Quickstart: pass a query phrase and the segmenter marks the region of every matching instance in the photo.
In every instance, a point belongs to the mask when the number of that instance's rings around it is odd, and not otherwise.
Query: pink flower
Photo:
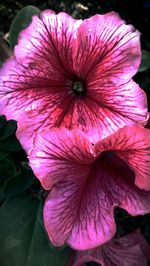
[[[93,261],[103,266],[147,266],[147,261],[149,261],[150,259],[150,247],[147,242],[141,234],[137,232],[136,234],[136,232],[129,235],[127,235],[123,237],[117,237],[113,239],[105,244],[97,248],[91,250],[74,252],[74,255],[71,262],[70,261],[69,266],[84,266],[86,262],[87,263],[91,261]]]
[[[131,78],[136,73],[140,63],[141,57],[140,43],[139,38],[140,34],[130,25],[126,25],[124,21],[114,12],[103,15],[97,15],[85,20],[75,20],[65,13],[59,13],[57,16],[52,10],[48,10],[41,13],[40,16],[34,16],[32,22],[27,29],[23,30],[20,34],[18,44],[14,50],[14,56],[9,59],[3,66],[0,72],[0,113],[6,115],[7,119],[15,119],[18,123],[18,137],[26,150],[31,149],[32,143],[36,134],[40,128],[63,127],[70,129],[74,129],[78,128],[86,134],[94,144],[98,140],[107,136],[126,124],[141,123],[147,118],[147,103],[145,94]]]
[[[94,248],[104,243],[109,240],[114,236],[116,229],[113,212],[115,207],[118,206],[126,210],[132,215],[141,215],[150,212],[150,181],[149,172],[150,174],[150,130],[139,126],[126,126],[110,136],[100,141],[93,145],[81,131],[77,130],[70,131],[64,128],[52,129],[49,131],[44,131],[35,138],[34,147],[29,156],[30,165],[44,188],[50,191],[49,195],[46,200],[44,208],[44,221],[47,232],[52,243],[57,246],[62,246],[66,241],[73,249],[82,250]]]

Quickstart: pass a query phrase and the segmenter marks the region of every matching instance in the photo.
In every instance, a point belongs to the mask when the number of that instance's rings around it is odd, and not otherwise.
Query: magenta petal
[[[30,165],[44,188],[48,190],[55,184],[63,178],[68,182],[68,179],[73,178],[76,172],[77,181],[82,175],[87,175],[89,171],[90,166],[92,163],[95,157],[92,145],[86,137],[81,132],[77,130],[73,131],[70,131],[64,128],[58,129],[52,129],[49,131],[41,131],[37,136],[34,142],[34,147],[32,151],[29,156]]]
[[[105,79],[98,83],[93,79],[89,84],[88,96],[93,103],[96,104],[96,112],[99,117],[99,129],[102,133],[102,137],[105,137],[113,133],[118,129],[126,125],[130,125],[135,123],[140,123],[144,122],[147,118],[147,101],[145,92],[132,80],[125,84],[124,85],[116,86]]]
[[[86,81],[87,87],[86,107],[90,106],[89,118],[90,122],[84,128],[85,132],[94,144],[99,138],[103,138],[115,132],[118,128],[135,123],[144,123],[147,119],[147,102],[145,93],[131,78],[137,71],[141,58],[139,34],[131,25],[126,25],[124,21],[114,12],[103,15],[97,15],[83,21],[78,30],[78,36],[74,51],[74,69],[75,73]],[[88,119],[82,111],[83,123]],[[86,108],[85,111],[87,113]]]
[[[44,61],[48,61],[52,68],[56,71],[63,71],[68,69],[68,62],[71,66],[72,56],[71,52],[74,45],[74,42],[76,38],[76,33],[78,28],[82,21],[80,20],[76,20],[71,17],[65,13],[59,13],[57,16],[52,10],[45,10],[38,16],[33,16],[32,22],[29,27],[21,32],[19,36],[19,42],[15,49],[15,55],[18,62],[24,65],[41,63],[43,71]]]
[[[143,234],[137,233],[132,233],[132,234],[121,237],[115,238],[103,245],[95,249],[84,251],[82,251],[74,252],[74,257],[72,261],[68,266],[84,266],[86,262],[87,263],[91,261],[93,261],[103,266],[134,266],[146,266],[147,264],[147,257],[144,252],[150,252],[150,247],[142,235]]]
[[[17,134],[24,148],[28,152],[32,147],[32,142],[35,137],[35,135],[41,127],[58,127],[60,126],[67,111],[72,103],[73,95],[70,91],[72,82],[71,79],[72,75],[68,69],[68,62],[72,63],[71,53],[78,26],[81,22],[73,19],[65,13],[61,13],[58,15],[51,11],[45,11],[41,13],[40,17],[34,16],[32,22],[29,27],[22,31],[19,36],[19,42],[14,51],[15,56],[9,59],[3,66],[0,72],[0,113],[5,115],[9,119],[15,119],[18,123],[18,132]],[[69,115],[68,127],[70,126],[71,116]],[[60,49],[61,51],[61,56],[66,60],[60,59]],[[30,139],[28,144],[25,139]]]
[[[117,85],[123,84],[125,81],[129,81],[137,71],[140,63],[141,57],[140,42],[139,37],[140,35],[138,31],[136,31],[132,25],[126,25],[124,21],[120,18],[118,14],[114,12],[111,12],[104,15],[96,15],[88,19],[84,20],[80,27],[79,26],[77,44],[75,48],[74,55],[74,67],[77,73],[82,73],[85,77],[88,73],[93,80],[100,79],[102,74],[107,78],[115,83],[117,80]]]
[[[77,167],[76,171],[76,175],[70,175],[70,178],[63,178],[50,193],[45,203],[44,210],[44,224],[50,239],[54,245],[59,246],[63,245],[66,241],[71,247],[75,249],[82,250],[95,247],[105,242],[112,237],[115,233],[115,224],[113,216],[113,207],[109,206],[108,200],[105,204],[104,198],[106,193],[99,191],[99,200],[97,194],[94,197],[93,192],[97,193],[96,188],[89,195],[90,189],[86,181],[88,174],[86,168],[82,168],[82,172],[77,172],[79,170]]]
[[[83,134],[78,130],[71,131],[61,128],[48,131],[42,131],[37,136],[34,142],[35,147],[29,155],[30,164],[36,176],[37,176],[46,190],[51,190],[44,206],[44,221],[46,229],[50,239],[55,246],[60,246],[67,242],[73,248],[79,250],[94,248],[104,243],[112,238],[116,231],[113,211],[116,206],[123,208],[133,215],[144,214],[150,212],[150,194],[136,187],[134,183],[135,172],[130,169],[126,162],[121,159],[113,148],[118,147],[119,151],[124,151],[124,146],[121,146],[121,142],[118,136],[123,132],[130,132],[131,128],[126,127],[117,133],[101,141],[94,147]],[[137,126],[133,126],[133,133],[138,128],[141,135],[148,130]],[[131,143],[130,133],[128,143]]]
[[[113,203],[105,200],[105,193],[98,185],[97,191],[95,186],[100,184],[95,184],[95,175],[92,177],[90,172],[92,164],[95,158],[93,147],[80,131],[70,131],[61,128],[44,132],[38,135],[34,143],[35,147],[29,156],[30,164],[36,176],[38,177],[45,189],[52,189],[47,200],[46,201],[44,209],[44,223],[49,236],[53,244],[59,246],[63,245],[66,241],[73,247],[77,249],[84,249],[94,247],[110,239],[115,232],[115,226],[113,214]],[[77,242],[73,231],[77,231]],[[91,180],[88,184],[87,179]],[[107,222],[104,217],[107,217]],[[99,197],[97,193],[101,194]]]
[[[72,51],[74,48],[77,37],[78,27],[82,24],[82,20],[78,20],[74,19],[70,16],[64,12],[61,12],[56,15],[51,15],[49,14],[49,10],[42,12],[41,16],[40,16],[47,30],[50,34],[52,39],[53,46],[57,49],[58,53],[58,56],[60,60],[60,63],[62,63],[64,68],[70,72],[72,72],[73,68],[73,60]],[[48,41],[50,41],[50,38],[48,38]]]
[[[89,175],[86,180],[86,186],[80,200],[80,208],[78,211],[78,215],[75,222],[67,241],[68,244],[75,249],[81,250],[86,249],[93,248],[104,243],[110,239],[111,239],[115,232],[115,224],[113,216],[113,208],[118,206],[128,211],[132,215],[147,214],[150,210],[150,194],[137,188],[133,183],[133,178],[134,176],[131,170],[127,167],[125,163],[112,155],[106,154],[97,159],[95,163],[93,164]]]
[[[20,136],[21,143],[26,150],[31,149],[30,142],[32,142],[31,137],[29,139],[28,137],[32,135],[33,137],[42,126],[50,128],[51,126],[55,126],[55,122],[59,123],[59,119],[62,120],[64,115],[62,111],[64,105],[68,106],[70,101],[72,97],[68,95],[68,98],[66,98],[66,87],[64,77],[60,72],[58,76],[51,77],[47,70],[49,68],[49,64],[45,67],[44,71],[40,71],[41,67],[40,65],[35,68],[31,66],[27,68],[20,64],[18,64],[14,58],[9,59],[1,70],[0,75],[0,113],[5,115],[9,119],[13,119],[17,120],[18,124],[18,136]],[[21,135],[23,134],[23,138],[28,139],[29,143],[22,141]],[[51,93],[51,97],[49,97],[49,93]],[[60,79],[61,81],[61,87],[60,84]]]
[[[118,130],[116,133],[109,137],[98,143],[97,143],[95,147],[97,151],[107,150],[111,150],[125,161],[134,172],[135,176],[135,183],[139,188],[147,190],[150,190],[150,180],[149,176],[150,170],[150,130],[137,126],[127,127],[127,126],[122,129]]]
[[[69,129],[78,129],[84,132],[89,138],[92,143],[96,143],[100,139],[106,137],[115,132],[118,128],[135,123],[144,124],[147,118],[147,105],[145,93],[131,79],[136,70],[140,60],[139,35],[131,26],[125,25],[118,15],[113,12],[106,15],[97,15],[84,21],[74,19],[62,12],[57,15],[50,10],[42,12],[39,16],[34,16],[30,25],[20,33],[18,43],[15,48],[14,56],[5,63],[0,71],[0,114],[6,115],[7,119],[15,119],[18,123],[18,128],[17,135],[24,149],[28,154],[33,147],[34,141],[41,128],[48,129],[55,127],[65,127]],[[75,90],[77,82],[83,90],[81,94]],[[111,58],[113,53],[116,59]],[[118,67],[122,68],[118,73]]]

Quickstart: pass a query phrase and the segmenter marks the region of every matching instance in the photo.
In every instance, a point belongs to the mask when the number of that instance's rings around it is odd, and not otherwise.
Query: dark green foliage
[[[18,38],[20,31],[27,27],[30,23],[33,15],[36,15],[40,13],[40,9],[36,8],[38,7],[30,6],[26,6],[19,11],[17,15],[14,19],[11,26],[10,31],[10,45],[12,49],[13,49],[16,44],[17,44]]]
[[[141,64],[139,70],[139,72],[143,72],[149,69],[150,67],[150,52],[146,50],[142,50],[142,59]]]
[[[45,231],[43,224],[43,215],[42,213],[45,193],[37,179],[35,177],[31,169],[28,164],[28,160],[17,139],[15,133],[17,126],[16,122],[12,120],[6,121],[5,117],[1,115],[0,120],[0,248],[0,266],[66,266],[72,252],[72,251],[69,247],[57,248],[52,247]]]
[[[35,198],[29,193],[25,193],[24,195],[10,198],[5,201],[0,210],[0,234],[1,238],[0,240],[1,244],[0,253],[0,265],[3,266],[66,266],[72,251],[68,247],[60,248],[55,248],[51,246],[43,227],[42,215],[43,203],[39,200]]]

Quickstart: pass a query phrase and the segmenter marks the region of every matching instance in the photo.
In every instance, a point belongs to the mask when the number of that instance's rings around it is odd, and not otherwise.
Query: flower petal
[[[50,239],[54,245],[59,246],[63,245],[66,241],[73,249],[84,250],[94,248],[106,242],[112,238],[116,231],[113,212],[113,208],[117,205],[125,209],[135,215],[144,214],[150,211],[150,195],[147,193],[137,189],[121,179],[118,181],[119,176],[118,176],[111,171],[108,176],[106,169],[102,171],[98,170],[92,175],[89,174],[87,180],[87,173],[84,168],[85,174],[84,176],[83,172],[77,172],[79,170],[77,167],[76,172],[77,174],[66,178],[63,176],[50,193],[45,203],[44,210],[44,224]],[[110,178],[110,174],[114,174],[111,180]],[[66,171],[70,171],[70,167]]]
[[[94,86],[89,93],[89,97],[82,99],[75,99],[71,94],[66,97],[64,92],[60,90],[55,91],[55,94],[51,94],[51,101],[44,98],[42,102],[43,110],[40,105],[36,110],[27,112],[22,116],[24,123],[18,132],[18,137],[26,150],[27,143],[24,140],[26,133],[29,144],[30,135],[33,135],[33,132],[37,132],[39,127],[47,127],[49,128],[54,126],[57,127],[62,126],[71,129],[75,129],[77,128],[85,133],[88,137],[92,143],[96,143],[100,138],[104,138],[118,130],[118,128],[123,127],[128,124],[133,124],[136,122],[144,121],[147,115],[146,96],[142,90],[140,90],[137,84],[131,81],[128,85],[128,90],[125,85],[120,88],[115,90],[110,94],[100,90],[101,94],[97,91],[99,90],[94,91]],[[32,128],[31,125],[31,119],[32,121]],[[41,109],[45,112],[39,110]]]
[[[140,126],[130,126],[132,127],[125,126],[124,128],[117,131],[116,133],[100,142],[95,145],[95,149],[98,151],[109,150],[113,151],[128,164],[130,168],[134,171],[135,177],[135,183],[139,188],[147,190],[150,190],[150,179],[149,175],[150,171],[150,130],[144,128]]]
[[[77,179],[80,179],[80,175],[87,175],[89,171],[90,166],[94,160],[95,156],[93,149],[93,147],[87,138],[78,130],[70,131],[64,128],[58,129],[51,129],[50,131],[46,130],[41,131],[41,134],[38,134],[34,142],[34,147],[32,151],[29,155],[29,161],[32,168],[35,174],[38,178],[45,189],[50,190],[56,183],[65,178],[67,180],[74,176],[76,172]]]
[[[86,185],[80,199],[80,206],[77,217],[67,241],[68,244],[75,249],[81,250],[86,249],[93,248],[104,243],[113,237],[115,230],[115,225],[113,211],[114,207],[118,206],[128,211],[132,215],[136,215],[145,214],[150,211],[150,193],[144,191],[139,189],[135,186],[133,182],[134,174],[124,162],[116,156],[113,155],[108,152],[97,159],[95,163],[92,166],[90,173],[86,180]],[[76,195],[73,196],[76,198]],[[64,187],[66,186],[64,183]]]
[[[64,77],[61,73],[53,79],[50,78],[50,74],[47,70],[47,68],[41,71],[41,67],[34,70],[31,66],[28,68],[22,65],[17,63],[14,57],[8,60],[1,70],[0,75],[1,79],[0,80],[0,92],[2,108],[1,106],[0,111],[6,114],[9,118],[13,117],[17,119],[24,109],[24,111],[35,110],[40,105],[42,100],[47,100],[49,91],[47,89],[51,90],[52,96],[54,93],[54,89],[56,85],[58,88],[58,93],[61,99],[61,91],[64,96],[64,87],[66,88]],[[59,88],[60,80],[62,84]],[[55,97],[57,98],[57,93],[55,93]]]
[[[97,15],[90,19],[83,21],[74,19],[64,13],[55,14],[54,12],[48,10],[41,13],[40,16],[34,16],[31,25],[20,33],[18,45],[15,48],[14,56],[6,62],[0,72],[0,113],[6,115],[7,119],[15,119],[18,123],[17,135],[24,149],[29,153],[33,146],[34,139],[41,128],[47,128],[64,126],[70,129],[75,129],[77,128],[85,133],[93,143],[102,138],[106,137],[110,134],[114,133],[118,128],[128,124],[137,123],[141,123],[147,119],[147,106],[145,94],[138,87],[133,81],[117,87],[119,83],[114,86],[115,81],[102,78],[101,82],[88,77],[87,82],[87,95],[84,97],[76,97],[73,93],[72,87],[74,78],[78,74],[75,68],[76,60],[80,57],[76,52],[80,41],[82,49],[82,41],[81,34],[83,29],[87,30],[85,22],[93,27],[92,35],[96,36],[94,29],[94,23],[100,20],[102,23],[98,27],[103,30],[105,22],[125,28],[125,32],[132,31],[130,26],[126,26],[122,20],[114,12],[107,15]],[[103,36],[99,31],[100,40],[109,36],[107,25]],[[87,58],[87,51],[84,51],[83,63]],[[103,87],[112,88],[106,91]],[[94,64],[97,57],[93,56]],[[120,31],[120,27],[114,34],[118,36],[116,32]],[[96,45],[94,49],[100,49]],[[137,53],[133,51],[134,57]],[[135,64],[130,64],[131,68]],[[97,76],[103,76],[103,72],[102,74]]]
[[[68,63],[71,67],[72,57],[72,49],[74,45],[74,41],[76,40],[76,33],[79,26],[82,22],[81,20],[75,20],[70,16],[63,12],[62,12],[57,15],[51,10],[45,10],[39,16],[33,16],[32,22],[27,29],[24,30],[20,33],[18,45],[15,48],[15,52],[16,60],[23,65],[27,65],[32,63],[35,64],[35,57],[36,59],[36,63],[38,63],[44,67],[44,61],[49,62],[53,69],[57,71],[64,72],[64,68],[68,73]]]
[[[70,109],[70,119],[66,119],[70,121],[69,127],[64,118],[62,125],[68,128],[74,129],[77,128],[84,132],[88,137],[92,143],[96,143],[100,139],[106,137],[115,132],[120,128],[126,125],[131,125],[137,123],[141,123],[147,119],[147,105],[146,94],[139,87],[132,79],[129,83],[119,87],[104,87],[105,83],[102,87],[94,87],[94,83],[88,90],[87,95],[84,99],[75,99],[74,103]]]
[[[74,19],[70,16],[64,12],[60,12],[59,14],[51,16],[50,17],[49,12],[48,10],[41,13],[41,18],[48,31],[49,31],[51,35],[53,40],[53,44],[56,48],[59,53],[59,57],[61,62],[62,62],[63,66],[68,72],[72,72],[73,70],[73,61],[72,50],[74,49],[77,37],[78,27],[82,24],[82,20],[78,20]]]
[[[35,138],[34,134],[43,126],[60,126],[61,122],[73,99],[73,94],[70,93],[72,81],[71,80],[72,75],[71,70],[72,59],[71,57],[72,47],[76,38],[76,32],[81,21],[75,20],[63,12],[57,15],[51,11],[45,11],[41,13],[40,17],[34,15],[32,22],[29,27],[22,31],[19,36],[19,43],[15,46],[14,56],[12,57],[5,63],[0,71],[0,113],[5,115],[9,119],[15,119],[18,123],[18,136],[20,136],[20,140],[24,140],[24,136],[21,137],[23,130],[26,135],[26,140],[31,134],[32,129],[32,138]],[[26,150],[31,149],[30,142],[32,143],[32,139],[29,138],[29,143],[20,142]],[[70,71],[68,65],[70,62]]]
[[[73,249],[82,250],[93,248],[103,243],[112,238],[115,233],[115,224],[113,214],[113,210],[112,206],[108,205],[107,198],[105,204],[105,193],[100,190],[96,190],[96,188],[91,191],[87,183],[87,178],[88,174],[85,170],[80,173],[78,169],[72,169],[78,174],[70,176],[70,178],[63,178],[55,187],[50,193],[45,203],[44,210],[44,224],[50,239],[54,245],[59,246],[63,245],[66,241]],[[100,194],[98,199],[97,191]],[[93,193],[97,194],[94,197]],[[65,170],[69,171],[70,168]],[[85,175],[82,173],[85,172]]]
[[[46,201],[44,209],[44,221],[46,229],[51,240],[54,245],[60,246],[64,244],[68,238],[68,243],[75,248],[84,249],[92,247],[111,238],[115,231],[115,226],[113,214],[113,202],[108,208],[104,193],[101,188],[99,192],[97,191],[95,196],[95,185],[87,182],[91,166],[95,158],[93,147],[80,131],[69,131],[66,129],[60,128],[41,133],[41,135],[37,135],[36,142],[34,143],[35,147],[29,156],[30,165],[34,172],[41,182],[45,189],[52,189],[47,200]],[[77,222],[76,229],[83,230],[83,235],[80,231],[77,234],[78,241],[70,240],[70,234],[72,229]],[[98,202],[98,194],[97,193],[100,193],[100,198]],[[107,221],[103,217],[107,217]],[[96,222],[94,217],[97,217]]]
[[[90,166],[94,159],[94,154],[92,150],[92,146],[80,131],[69,131],[63,128],[59,129],[53,129],[50,131],[44,132],[36,137],[35,147],[29,156],[30,164],[35,174],[39,179],[45,189],[52,189],[51,193],[46,201],[44,209],[44,222],[50,238],[53,244],[60,246],[64,244],[73,225],[77,213],[79,201],[74,199],[74,194],[77,193],[79,200],[83,189],[82,184],[89,172]],[[57,186],[61,186],[62,190],[58,195],[57,190]],[[71,180],[76,180],[72,188]],[[59,217],[57,211],[58,207],[60,211]],[[64,188],[63,180],[65,181],[66,185]],[[62,218],[62,223],[60,223],[60,218]],[[59,194],[62,193],[62,198]],[[55,188],[51,188],[55,185]]]
[[[106,79],[101,82],[97,83],[97,81],[93,79],[89,84],[88,95],[91,101],[97,104],[99,111],[99,122],[103,132],[105,133],[103,135],[105,138],[107,130],[111,134],[117,130],[117,128],[121,127],[135,123],[142,123],[146,121],[148,115],[147,104],[147,100],[145,92],[132,80],[124,84],[119,86],[115,86],[114,84],[110,82]]]
[[[44,223],[50,239],[54,245],[59,246],[63,245],[66,241],[73,249],[83,250],[93,248],[104,243],[112,238],[116,231],[113,211],[116,206],[123,208],[133,215],[144,214],[150,211],[150,194],[138,188],[134,185],[134,173],[123,160],[114,153],[110,153],[107,148],[106,153],[103,153],[105,140],[102,141],[101,154],[97,151],[100,144],[96,144],[97,159],[95,156],[94,147],[79,130],[71,131],[61,128],[42,132],[36,138],[34,143],[35,147],[29,156],[30,164],[35,174],[40,180],[45,189],[51,190],[45,204],[44,211]]]
[[[74,252],[74,257],[68,266],[84,266],[86,262],[87,263],[91,261],[93,261],[103,266],[113,266],[111,265],[118,266],[127,266],[125,265],[132,266],[145,266],[147,265],[145,253],[143,251],[143,242],[144,244],[144,251],[146,248],[146,252],[150,252],[150,247],[142,235],[143,234],[137,233],[132,233],[132,234],[121,237],[115,238],[103,245],[95,249],[84,251],[82,251]]]
[[[13,119],[17,120],[18,124],[18,131],[24,132],[22,133],[27,135],[27,136],[35,134],[41,126],[49,126],[47,127],[55,126],[55,122],[58,125],[63,118],[65,110],[64,106],[69,107],[72,96],[68,94],[68,97],[66,97],[68,86],[66,83],[64,76],[63,76],[60,71],[59,76],[52,77],[47,64],[43,70],[39,69],[39,66],[35,69],[30,66],[26,67],[20,64],[18,64],[14,58],[10,58],[3,67],[0,73],[0,113],[5,115],[9,119]],[[28,150],[28,147],[32,139],[28,138],[29,143],[21,141],[21,143],[26,150]]]
[[[123,83],[129,81],[137,71],[140,63],[141,57],[140,42],[139,37],[140,35],[138,31],[136,31],[132,25],[126,25],[124,21],[120,18],[118,14],[114,12],[111,12],[104,15],[96,15],[88,19],[84,20],[80,27],[79,27],[77,40],[78,42],[75,49],[74,54],[74,68],[77,73],[82,75],[82,77],[86,77],[89,74],[92,79],[101,79],[101,76],[105,75],[105,78],[117,83],[118,85]]]

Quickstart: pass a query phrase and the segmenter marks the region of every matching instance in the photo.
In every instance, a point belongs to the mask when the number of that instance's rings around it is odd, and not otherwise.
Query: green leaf
[[[9,152],[5,151],[1,151],[0,149],[0,160],[2,160],[8,157],[9,156]]]
[[[16,176],[15,176],[7,181],[7,183],[5,187],[4,192],[5,197],[8,197],[16,195],[26,190],[31,187],[35,179],[35,176],[34,176],[32,171],[30,170],[28,170],[22,167],[20,173]]]
[[[9,137],[15,133],[17,129],[17,125],[16,121],[12,120],[9,120],[5,126],[4,128],[3,126],[3,130],[0,135],[0,141],[5,139]]]
[[[22,161],[24,162],[21,162],[22,167],[28,170],[31,170],[31,167],[30,167],[28,162],[26,161]]]
[[[144,76],[140,82],[139,83],[140,87],[146,91],[148,92],[150,87],[150,77],[148,75],[144,75]]]
[[[2,133],[4,128],[7,124],[7,122],[4,116],[0,116],[0,136]]]
[[[4,140],[0,141],[0,149],[4,150],[5,151],[9,151],[11,152],[16,151],[20,151],[22,148],[20,144],[15,135],[12,135],[12,136]]]
[[[0,116],[0,150],[10,152],[16,151],[20,151],[22,148],[20,144],[15,135],[15,133],[17,129],[17,125],[16,121],[12,120],[7,121],[4,116]]]
[[[3,179],[7,179],[17,175],[19,170],[14,160],[10,157],[7,158],[2,160],[1,159],[0,166],[0,180]]]
[[[150,52],[146,50],[142,50],[142,59],[141,64],[139,68],[138,72],[143,72],[149,69],[150,67]]]
[[[4,180],[0,180],[0,207],[1,205],[1,204],[4,200],[5,199],[4,195],[3,190],[5,186],[5,181]]]
[[[28,194],[7,199],[3,204],[0,210],[0,265],[3,266],[66,266],[69,259],[72,251],[69,247],[61,248],[53,248],[50,243],[44,229],[42,224],[41,226],[42,216],[42,212],[43,206],[42,202],[33,197]]]
[[[17,15],[13,21],[11,26],[10,29],[10,44],[11,48],[15,48],[13,47],[17,44],[18,36],[21,30],[22,30],[27,27],[30,23],[32,19],[32,16],[40,13],[41,11],[37,7],[31,6],[30,5],[23,8],[19,11]]]
[[[0,68],[1,66],[6,59],[7,61],[7,59],[11,54],[10,48],[9,47],[3,38],[0,36]]]

